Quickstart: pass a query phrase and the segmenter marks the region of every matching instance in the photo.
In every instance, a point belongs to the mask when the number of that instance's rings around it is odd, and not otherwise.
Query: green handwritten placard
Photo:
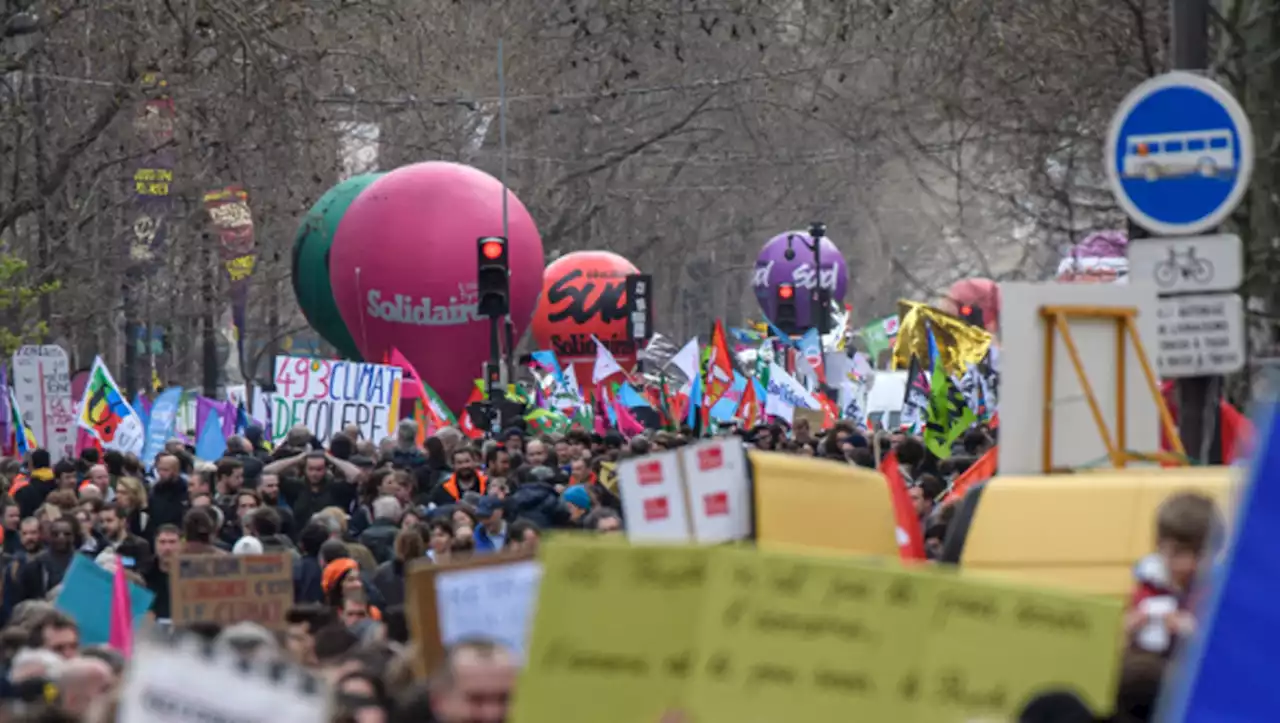
[[[1099,716],[1109,714],[1113,708],[1123,637],[1122,608],[1119,601],[1028,588],[958,576],[936,574],[941,584],[932,613],[922,623],[929,637],[927,665],[915,720],[942,723],[963,723],[998,713],[1013,721],[1034,698],[1056,692],[1075,694]]]
[[[928,634],[920,623],[932,608],[939,584],[934,576],[913,573],[888,565],[858,565],[843,560],[721,549],[712,559],[700,628],[700,655],[689,697],[693,721],[774,722],[788,720],[838,720],[901,721],[905,701],[916,693]]]
[[[696,650],[696,631],[711,548],[602,545],[589,540],[562,537],[547,541],[542,548],[543,573],[527,664],[519,682],[511,716],[514,723],[656,723],[666,711],[681,708]]]
[[[945,570],[907,569],[890,565],[724,549],[712,555],[699,629],[699,654],[688,696],[688,708],[695,723],[765,723],[781,720],[865,720],[904,723],[972,723],[976,720],[1013,721],[1033,697],[1054,692],[1072,692],[1100,716],[1111,712],[1117,669],[1122,616],[1119,603],[962,577]]]

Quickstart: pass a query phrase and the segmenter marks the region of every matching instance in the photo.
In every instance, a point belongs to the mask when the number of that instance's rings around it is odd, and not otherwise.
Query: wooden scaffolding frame
[[[1135,319],[1138,313],[1137,307],[1073,305],[1046,305],[1039,308],[1040,316],[1045,322],[1042,473],[1061,471],[1053,468],[1055,337],[1060,335],[1081,385],[1096,426],[1106,447],[1108,459],[1114,468],[1125,468],[1130,461],[1156,461],[1182,466],[1187,464],[1185,450],[1159,388],[1157,379],[1137,332]],[[1102,412],[1102,408],[1087,376],[1069,324],[1072,319],[1114,321],[1116,337],[1116,387],[1115,391],[1116,433],[1113,437]],[[1162,428],[1173,448],[1172,452],[1159,451],[1148,453],[1129,451],[1126,439],[1126,406],[1127,346],[1131,340],[1150,392],[1155,400]]]

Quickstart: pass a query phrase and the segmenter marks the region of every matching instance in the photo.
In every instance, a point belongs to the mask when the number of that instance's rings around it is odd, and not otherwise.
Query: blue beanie
[[[574,485],[569,487],[562,493],[561,498],[563,502],[569,503],[585,511],[591,510],[591,499],[585,487],[581,485]]]

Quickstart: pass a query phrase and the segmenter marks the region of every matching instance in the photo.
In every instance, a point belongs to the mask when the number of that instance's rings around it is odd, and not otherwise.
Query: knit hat
[[[589,511],[592,507],[590,496],[585,487],[581,485],[574,485],[565,489],[561,496],[562,501],[573,505],[585,511]]]
[[[258,538],[251,536],[243,536],[234,545],[232,551],[234,555],[256,555],[263,554],[264,550],[263,544]]]
[[[327,593],[345,572],[358,569],[358,565],[354,559],[348,558],[341,558],[328,563],[325,567],[322,573],[322,588]]]

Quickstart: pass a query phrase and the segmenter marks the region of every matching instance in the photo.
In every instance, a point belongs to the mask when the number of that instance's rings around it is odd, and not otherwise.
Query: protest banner
[[[399,419],[400,390],[403,372],[400,368],[387,365],[283,356],[276,359],[275,370],[276,390],[272,399],[272,443],[280,444],[293,426],[303,424],[324,443],[347,424],[358,424],[363,438],[377,442],[393,434]]]
[[[72,398],[68,355],[61,347],[54,345],[27,345],[19,348],[13,355],[11,384],[25,419],[35,436],[37,445],[48,450],[54,461],[74,456],[77,424],[75,405]]]
[[[543,577],[536,608],[527,665],[522,674],[510,718],[521,723],[652,723],[681,701],[695,659],[698,616],[705,590],[704,579],[712,548],[679,546],[641,547],[601,544],[597,541],[561,538],[549,541],[542,547]],[[722,720],[719,716],[702,720]]]
[[[859,720],[913,723],[970,723],[976,720],[1016,720],[1035,701],[1062,694],[1074,695],[1097,716],[1106,717],[1113,707],[1120,662],[1116,647],[1124,626],[1119,601],[1024,587],[881,562],[763,552],[749,548],[600,546],[577,540],[551,539],[542,548],[544,572],[528,659],[512,718],[520,723],[573,723],[608,719],[622,723],[649,723],[676,709],[686,712],[691,720]]]
[[[531,555],[505,553],[472,558],[456,563],[442,565],[419,563],[410,569],[406,587],[408,622],[417,647],[419,671],[422,676],[431,675],[444,659],[445,648],[460,641],[478,636],[497,640],[523,660],[534,602],[537,598],[543,568]]]
[[[286,554],[258,555],[208,555],[181,555],[171,567],[171,618],[175,627],[204,622],[213,622],[226,625],[242,622],[253,622],[272,629],[283,629],[285,622],[285,612],[293,604],[294,594],[291,556]]]
[[[1110,714],[1114,701],[1122,623],[1119,602],[962,578],[954,575],[839,560],[722,548],[711,560],[698,630],[700,653],[688,691],[688,709],[694,720],[776,720],[782,717],[959,723],[982,719],[1021,720],[1021,710],[1040,695],[1066,692],[1077,696],[1098,715]],[[805,701],[797,717],[797,701]]]
[[[744,447],[734,439],[718,439],[684,447],[678,450],[620,461],[617,476],[625,516],[628,521],[627,536],[633,543],[656,542],[696,542],[702,544],[715,544],[749,538],[753,524],[748,463]]]
[[[121,688],[119,707],[114,719],[120,723],[245,723],[270,720],[274,723],[309,723],[332,720],[333,696],[329,685],[322,679],[297,666],[278,660],[245,659],[234,651],[211,646],[192,634],[181,634],[173,638],[151,635],[142,636],[129,663],[129,671]]]
[[[76,554],[62,582],[60,591],[53,605],[76,621],[79,631],[81,644],[85,646],[106,644],[109,640],[114,575],[84,555]],[[146,588],[130,583],[129,591],[134,628],[138,628],[150,609],[154,598],[154,593]]]

